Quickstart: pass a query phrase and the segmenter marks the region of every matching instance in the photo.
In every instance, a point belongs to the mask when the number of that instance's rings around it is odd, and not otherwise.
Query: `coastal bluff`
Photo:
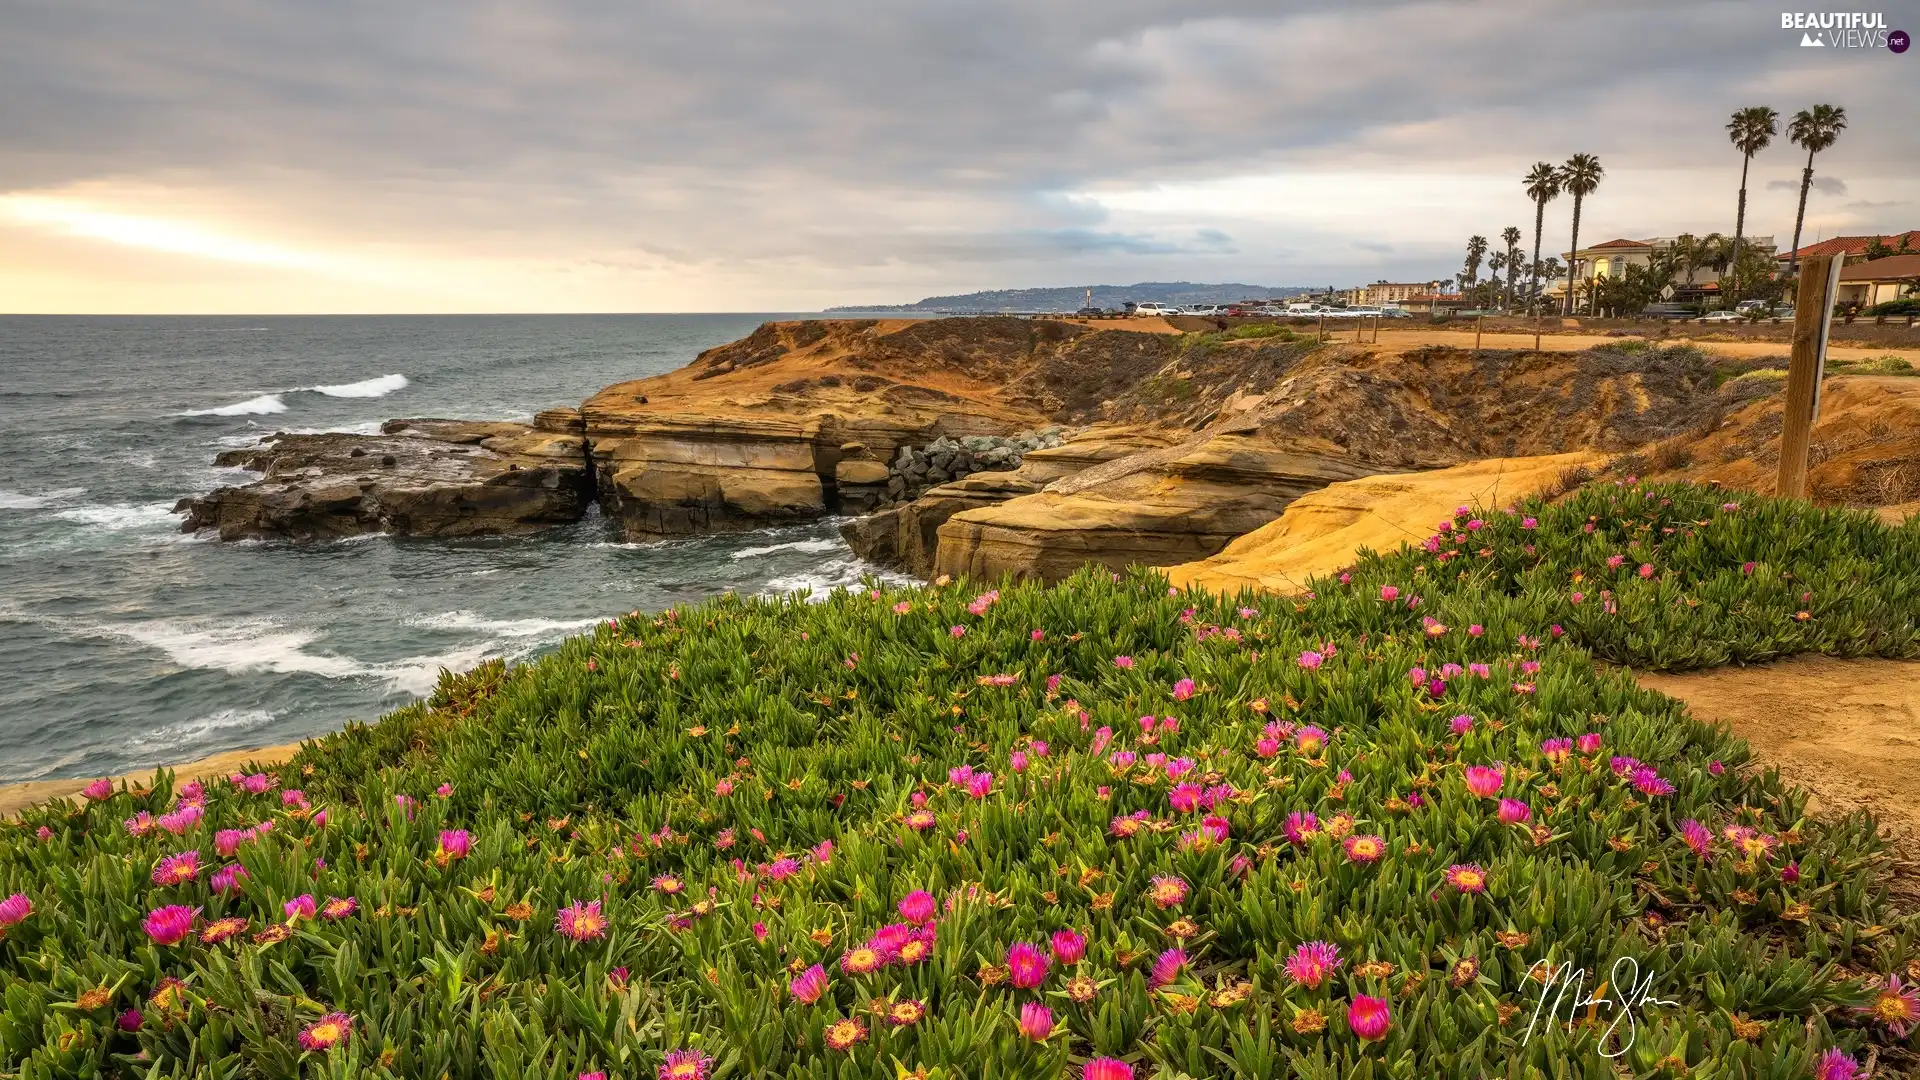
[[[1276,327],[1208,334],[1159,333],[1008,316],[928,320],[854,319],[771,322],[668,373],[609,386],[575,407],[545,410],[530,423],[392,420],[377,434],[278,435],[218,461],[259,471],[260,479],[182,501],[186,530],[212,529],[222,538],[324,539],[373,532],[432,537],[522,534],[580,519],[596,507],[630,539],[669,537],[847,515],[843,533],[858,555],[916,573],[1061,579],[1082,564],[1167,566],[1204,560],[1275,520],[1300,497],[1372,475],[1439,469],[1475,460],[1586,451],[1621,452],[1712,425],[1725,407],[1710,359],[1697,350],[1593,348],[1575,352],[1479,351],[1429,345],[1402,351],[1323,342]]]

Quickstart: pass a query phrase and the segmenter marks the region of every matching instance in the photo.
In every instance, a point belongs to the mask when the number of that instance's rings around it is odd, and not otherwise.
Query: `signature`
[[[1591,995],[1584,993],[1588,973],[1567,961],[1556,966],[1543,959],[1531,966],[1526,974],[1539,980],[1540,992],[1523,1042],[1524,1046],[1544,1017],[1548,1026],[1564,1020],[1570,1032],[1579,1022],[1596,1027],[1600,1022],[1600,1010],[1606,1009],[1610,1020],[1598,1039],[1601,1055],[1610,1058],[1622,1056],[1632,1047],[1637,1035],[1636,1010],[1658,1005],[1677,1006],[1677,1002],[1652,996],[1656,973],[1648,970],[1643,977],[1636,959],[1622,956],[1614,961],[1608,979],[1602,980]],[[1607,1049],[1625,1023],[1623,1038],[1613,1050]],[[1584,1018],[1578,1015],[1584,1009]]]

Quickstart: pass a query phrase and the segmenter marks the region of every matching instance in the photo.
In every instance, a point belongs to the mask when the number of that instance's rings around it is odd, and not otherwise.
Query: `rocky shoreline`
[[[1285,330],[1184,336],[992,317],[942,320],[825,320],[768,324],[667,374],[608,387],[576,407],[545,410],[531,424],[415,419],[389,421],[378,435],[276,435],[260,447],[221,455],[218,462],[261,471],[261,479],[180,502],[186,530],[212,529],[222,538],[327,539],[372,532],[435,538],[523,534],[581,519],[595,506],[632,540],[757,527],[854,514],[842,532],[858,555],[916,573],[1060,579],[1083,563],[1173,565],[1207,558],[1278,517],[1294,499],[1342,481],[1490,458],[1629,448],[1713,424],[1727,405],[1709,361],[1698,351],[1594,349],[1579,353],[1477,352],[1437,347],[1397,353],[1304,340]]]

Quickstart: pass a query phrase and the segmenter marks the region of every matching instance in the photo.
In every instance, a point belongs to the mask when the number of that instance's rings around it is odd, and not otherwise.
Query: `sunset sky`
[[[559,0],[549,3],[29,0],[0,7],[0,312],[796,311],[989,288],[1176,279],[1319,285],[1451,275],[1467,235],[1533,224],[1518,178],[1532,162],[1595,152],[1609,174],[1584,211],[1583,240],[1732,230],[1740,161],[1722,131],[1733,108],[1766,103],[1786,114],[1823,101],[1846,107],[1851,126],[1817,162],[1806,236],[1920,228],[1920,51],[1810,49],[1758,4],[1330,3],[983,0],[973,3]],[[1782,138],[1754,162],[1748,232],[1789,240],[1803,155]],[[1548,250],[1564,251],[1571,203],[1548,207]],[[1889,26],[1920,31],[1920,3],[1886,11]]]

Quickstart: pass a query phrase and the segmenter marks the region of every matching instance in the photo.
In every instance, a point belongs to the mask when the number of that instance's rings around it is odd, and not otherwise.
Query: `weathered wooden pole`
[[[1481,347],[1481,341],[1484,322],[1484,315],[1478,315],[1476,318],[1476,333],[1474,350],[1477,354]]]
[[[1781,438],[1776,493],[1780,497],[1805,498],[1810,431],[1816,417],[1836,280],[1842,259],[1827,255],[1812,255],[1802,259],[1796,297],[1795,317]]]
[[[1317,343],[1326,341],[1325,328],[1325,314],[1323,311],[1319,316],[1316,338]]]

